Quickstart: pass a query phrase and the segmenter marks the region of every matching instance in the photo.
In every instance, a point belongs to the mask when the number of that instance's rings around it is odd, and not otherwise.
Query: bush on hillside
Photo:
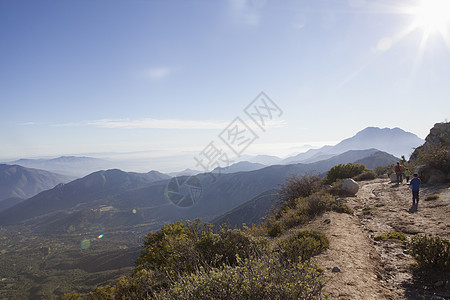
[[[315,217],[320,215],[327,211],[332,210],[341,213],[353,213],[353,211],[345,205],[342,201],[337,199],[328,193],[320,191],[313,194],[307,197],[295,199],[293,207],[286,207],[281,209],[270,217],[263,226],[267,228],[268,233],[271,237],[275,237],[279,235],[284,231],[299,225],[306,224]]]
[[[278,192],[278,197],[280,204],[280,208],[291,207],[295,207],[296,203],[296,199],[300,197],[307,197],[320,190],[322,185],[322,182],[319,176],[315,175],[303,175],[299,177],[297,176],[291,176],[287,178],[285,183],[280,185],[280,188]]]
[[[394,173],[394,169],[396,164],[389,164],[391,165],[383,166],[377,166],[374,171],[378,177],[379,177],[386,174],[388,176],[389,176]]]
[[[192,221],[186,221],[186,224],[179,222],[169,224],[164,226],[156,233],[150,232],[144,239],[144,249],[136,262],[137,270],[159,270],[171,276],[178,274],[190,273],[196,270],[201,266],[216,266],[224,264],[232,265],[236,264],[236,255],[242,258],[246,258],[257,256],[263,251],[266,246],[266,241],[261,238],[253,237],[241,230],[222,227],[218,233],[213,233],[211,224],[207,224],[201,225],[199,219]]]
[[[368,169],[362,164],[357,164],[349,163],[345,165],[344,164],[340,164],[333,167],[327,172],[327,176],[325,178],[325,183],[327,184],[331,184],[337,180],[337,179],[341,179],[352,178],[362,173]]]
[[[417,235],[412,238],[410,243],[408,247],[411,254],[417,261],[421,267],[441,270],[450,271],[450,241],[436,236],[432,236],[428,237],[424,235]]]
[[[367,170],[362,173],[358,175],[353,177],[354,180],[357,181],[372,180],[377,178],[377,174],[373,171],[371,170]]]
[[[404,241],[406,240],[406,236],[402,233],[400,232],[392,231],[390,232],[378,235],[374,237],[374,240],[379,241],[393,240]]]
[[[202,268],[197,274],[191,274],[181,278],[171,286],[169,290],[157,294],[155,298],[160,299],[228,299],[232,300],[245,299],[319,299],[323,285],[323,272],[311,263],[285,265],[271,258],[267,257],[253,260],[242,260],[234,267],[225,265],[220,267],[207,270]]]
[[[327,237],[322,233],[318,231],[312,230],[300,230],[290,237],[278,242],[275,250],[279,255],[281,261],[287,264],[296,263],[307,260],[316,255],[320,253],[329,247],[329,242]]]

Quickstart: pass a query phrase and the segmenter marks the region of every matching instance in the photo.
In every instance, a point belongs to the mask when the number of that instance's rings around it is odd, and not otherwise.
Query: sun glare
[[[424,30],[428,34],[439,33],[443,34],[447,34],[448,28],[450,24],[450,0],[422,0],[418,6],[414,8],[413,14],[415,15],[415,26]]]

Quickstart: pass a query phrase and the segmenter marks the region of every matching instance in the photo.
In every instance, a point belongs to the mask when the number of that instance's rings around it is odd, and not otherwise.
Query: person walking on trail
[[[409,184],[411,186],[413,201],[413,205],[418,205],[419,201],[419,193],[421,181],[416,172],[413,176],[413,178]]]
[[[395,173],[397,178],[397,184],[400,184],[402,181],[402,176],[403,170],[399,162],[397,162],[397,164],[394,168]]]
[[[406,182],[407,183],[409,182],[410,176],[411,174],[408,168],[406,168],[404,173]]]

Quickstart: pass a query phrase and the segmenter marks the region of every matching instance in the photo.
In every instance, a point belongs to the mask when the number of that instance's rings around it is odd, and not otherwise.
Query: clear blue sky
[[[450,14],[449,0],[427,0],[435,6],[428,7],[415,0],[405,1],[350,0],[258,1],[235,0],[231,1],[87,0],[70,1],[58,0],[0,0],[0,159],[92,153],[156,150],[174,153],[178,151],[200,151],[211,141],[237,116],[245,117],[243,110],[262,90],[283,110],[283,114],[246,150],[250,154],[262,153],[286,155],[304,144],[321,145],[339,141],[368,126],[399,127],[424,138],[433,124],[449,118],[450,106]]]

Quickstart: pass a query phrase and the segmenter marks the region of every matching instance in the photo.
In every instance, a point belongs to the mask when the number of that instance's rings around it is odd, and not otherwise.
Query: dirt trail
[[[398,241],[375,241],[374,236],[393,231],[403,232],[408,238],[416,234],[431,234],[450,239],[450,189],[446,186],[434,187],[422,186],[418,210],[411,209],[412,203],[410,188],[406,184],[396,185],[385,179],[378,179],[371,181],[360,183],[360,189],[356,197],[348,197],[343,200],[355,210],[353,215],[330,212],[315,221],[310,225],[322,231],[330,238],[330,249],[317,257],[317,264],[325,269],[326,276],[330,278],[325,290],[332,299],[450,299],[449,283],[443,274],[424,274],[416,272],[414,266],[415,262],[406,250],[406,244]],[[439,194],[439,199],[431,201],[424,201],[425,197],[432,194]]]

